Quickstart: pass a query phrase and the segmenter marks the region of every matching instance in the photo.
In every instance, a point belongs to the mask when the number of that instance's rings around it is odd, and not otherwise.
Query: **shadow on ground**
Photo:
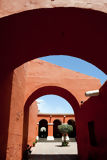
[[[33,154],[35,155],[30,155],[29,158],[29,160],[78,160],[78,156],[76,155],[37,155]]]
[[[50,140],[50,141],[46,139],[48,138],[39,138],[38,142],[62,142],[62,138],[54,138],[54,141]],[[70,137],[69,142],[76,142],[76,139],[75,138],[71,138]]]
[[[56,147],[70,147],[70,145],[64,146],[60,145],[56,145]]]

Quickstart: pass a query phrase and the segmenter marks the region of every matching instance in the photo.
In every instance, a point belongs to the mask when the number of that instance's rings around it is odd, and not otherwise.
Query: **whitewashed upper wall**
[[[41,8],[46,8],[63,7],[69,7],[86,8],[96,10],[97,10],[107,13],[107,0],[0,0],[0,17],[2,17],[16,13],[28,10],[36,9]]]

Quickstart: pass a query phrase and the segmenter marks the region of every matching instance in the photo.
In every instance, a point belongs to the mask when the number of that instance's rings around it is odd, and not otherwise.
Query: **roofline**
[[[67,115],[74,116],[74,114],[64,113],[66,114],[62,113],[38,113],[38,115],[64,115],[62,116]]]
[[[71,69],[63,67],[53,63],[49,62],[45,60],[41,60],[40,58],[35,58],[38,60],[48,63],[52,65],[54,65],[67,70],[72,71],[79,74],[89,77],[91,77],[87,79],[93,79],[100,80],[99,78],[93,77],[93,76],[82,73]],[[80,79],[82,78],[77,78]],[[84,78],[86,79],[88,78]],[[101,82],[100,81],[100,83],[101,83]]]

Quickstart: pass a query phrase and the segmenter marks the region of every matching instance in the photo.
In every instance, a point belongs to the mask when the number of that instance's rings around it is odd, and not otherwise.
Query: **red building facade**
[[[62,137],[59,131],[58,130],[58,125],[65,124],[69,124],[73,125],[73,127],[74,129],[72,134],[68,136],[70,136],[71,139],[71,137],[75,137],[76,133],[75,134],[76,129],[75,124],[75,118],[74,114],[52,114],[38,113],[37,122],[37,127],[36,125],[37,131],[37,139],[42,138],[47,138],[47,140],[54,140],[54,138],[60,138]],[[42,127],[46,128],[46,130],[43,134],[43,131],[40,129],[44,128]]]

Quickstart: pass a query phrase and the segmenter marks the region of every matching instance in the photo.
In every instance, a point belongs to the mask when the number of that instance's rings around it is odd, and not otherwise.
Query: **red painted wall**
[[[66,115],[65,113],[66,118],[65,116],[65,119],[63,114],[57,115],[59,114],[43,114],[39,113],[37,116],[37,122],[36,127],[39,127],[39,124],[40,120],[44,119],[47,120],[48,124],[49,123],[51,123],[51,125],[49,124],[48,129],[48,136],[53,136],[53,125],[55,119],[56,121],[56,119],[60,121],[62,123],[67,123],[69,119],[71,119],[75,121],[75,117],[72,113],[72,115]],[[39,132],[36,132],[36,136],[39,136],[38,133]]]
[[[53,86],[61,87],[67,90],[75,96],[79,104],[80,102],[81,104],[81,100],[85,101],[88,97],[85,97],[85,93],[87,90],[91,90],[100,88],[101,85],[99,80],[95,78],[66,69],[46,62],[38,59],[29,62],[19,67],[14,71],[12,85],[11,103],[10,108],[10,113],[9,128],[8,132],[7,157],[6,159],[10,160],[14,159],[14,157],[19,160],[21,157],[22,153],[21,153],[28,141],[27,142],[29,135],[28,128],[29,124],[28,124],[30,112],[29,111],[31,105],[33,101],[34,100],[39,97],[34,97],[36,98],[32,100],[32,93],[41,88],[45,86]],[[79,110],[79,106],[73,109],[75,110],[73,111]],[[39,95],[42,95],[42,89]],[[31,130],[35,132],[33,128],[33,126]],[[55,92],[59,94],[61,92]],[[32,122],[33,120],[33,116],[31,120]],[[36,113],[34,114],[36,118]],[[33,107],[31,110],[33,111]],[[65,96],[67,95],[62,95]],[[72,102],[72,97],[71,100]]]
[[[49,122],[47,123],[53,123],[54,121],[54,120],[58,119],[59,120],[63,123],[67,123],[68,120],[71,119],[75,120],[75,115],[73,114],[64,114],[66,115],[62,114],[44,114],[38,113],[37,120],[37,122],[38,124],[41,119],[45,119]],[[65,115],[65,119],[64,117]],[[50,116],[51,116],[51,117],[50,118]]]
[[[12,87],[11,99],[10,108],[9,128],[8,129],[8,138],[6,154],[6,159],[12,160],[13,158],[13,157],[18,160],[19,159],[21,159],[22,155],[21,151],[22,149],[22,141],[23,131],[22,133],[23,127],[23,108],[25,101],[24,102],[25,96],[24,98],[25,90],[25,77],[24,68],[25,67],[21,66],[20,67],[15,70],[14,70],[13,74]]]
[[[79,103],[80,105],[82,100],[83,101],[87,100],[87,97],[85,96],[85,92],[89,90],[99,89],[101,85],[100,80],[90,76],[67,69],[41,60],[40,59],[36,59],[24,64],[24,66],[26,74],[26,88],[25,97],[27,98],[36,90],[45,86],[58,86],[66,89],[72,93],[76,98]]]
[[[29,109],[29,117],[28,132],[28,144],[30,145],[34,144],[32,143],[35,142],[36,138],[37,128],[36,123],[37,125],[37,117],[38,109],[36,101],[34,101],[31,105]]]
[[[89,158],[95,160],[106,160],[107,158],[107,134],[106,123],[107,117],[106,112],[107,114],[106,100],[107,86],[107,82],[101,87],[100,91],[100,95],[95,97],[92,97],[90,98],[86,101],[82,105],[79,115],[80,116],[80,120],[78,132],[79,135],[78,144],[80,144],[79,148],[79,152],[81,157],[81,160],[85,160]],[[89,133],[88,126],[88,122],[90,122],[93,121],[94,123],[94,129],[96,142],[96,146],[92,146],[90,143]],[[84,149],[86,151],[83,153]]]
[[[7,145],[8,141],[8,132],[9,126],[10,112],[11,94],[12,94],[11,92],[12,86],[13,72],[8,73],[6,72],[2,74],[1,73],[0,83],[1,81],[0,86],[0,109],[1,107],[0,116],[0,149],[1,147],[0,152],[0,159],[3,160],[1,159],[5,160],[6,158]]]

